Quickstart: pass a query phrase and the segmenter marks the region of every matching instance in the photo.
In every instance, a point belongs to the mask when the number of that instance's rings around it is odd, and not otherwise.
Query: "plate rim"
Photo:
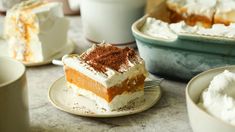
[[[132,112],[121,113],[113,114],[92,114],[88,112],[89,113],[80,113],[72,112],[71,110],[67,109],[63,109],[62,107],[58,106],[57,102],[56,104],[52,96],[51,95],[52,87],[59,81],[65,78],[65,75],[64,75],[60,77],[55,80],[50,86],[48,90],[48,99],[51,104],[56,108],[64,112],[75,115],[85,117],[101,118],[105,118],[120,117],[140,113],[147,110],[151,108],[161,99],[162,95],[162,90],[160,85],[158,86],[159,88],[159,94],[153,102],[146,107],[142,109],[138,109]]]
[[[66,43],[63,48],[62,48],[57,52],[51,56],[49,57],[48,58],[48,59],[38,62],[25,62],[17,60],[27,67],[34,67],[46,65],[52,63],[53,58],[54,59],[58,59],[62,57],[63,57],[64,54],[69,54],[74,52],[75,51],[75,47],[76,43],[74,40],[75,39],[69,38],[68,38],[66,42]],[[8,48],[8,46],[9,45],[0,43],[1,47],[0,45],[0,48]],[[0,56],[9,57],[11,58],[7,51],[3,52],[8,54],[4,55],[0,55]],[[8,41],[6,39],[2,39],[2,40],[0,38],[0,41]],[[63,52],[63,56],[62,54]],[[65,50],[67,51],[64,51]]]
[[[62,49],[50,57],[48,57],[50,58],[46,60],[41,62],[21,62],[27,67],[33,67],[46,65],[52,63],[52,60],[55,59],[62,58],[60,57],[64,56],[59,54],[65,49],[63,47]],[[68,47],[72,49],[67,52],[65,53],[67,54],[72,53],[75,49],[75,44],[74,40],[70,39],[68,39],[65,46],[63,46],[67,48]]]

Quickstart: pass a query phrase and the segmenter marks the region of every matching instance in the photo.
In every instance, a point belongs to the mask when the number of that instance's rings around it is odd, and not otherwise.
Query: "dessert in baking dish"
[[[71,87],[77,94],[82,95],[96,102],[99,109],[100,108],[109,111],[117,110],[127,105],[129,102],[142,97],[144,94],[144,81],[147,75],[147,70],[146,72],[144,61],[137,55],[133,49],[127,48],[122,49],[116,47],[109,44],[100,44],[98,45],[94,45],[84,53],[80,56],[76,55],[68,55],[64,56],[62,60],[64,64],[64,69],[67,82],[69,87]]]
[[[175,16],[179,16],[177,17],[172,17],[172,21],[177,23],[180,19],[183,20],[189,25],[193,26],[198,24],[208,28],[209,27],[210,27],[215,23],[219,23],[223,24],[228,25],[231,23],[235,22],[235,0],[167,0],[166,5],[167,3],[167,7],[171,10],[172,14],[170,15]]]
[[[168,23],[154,18],[148,17],[145,22],[145,23],[141,29],[141,32],[149,36],[157,38],[161,38],[174,41],[175,40],[177,39],[179,34],[192,34],[210,36],[221,37],[225,38],[234,39],[235,37],[235,24],[233,23],[232,23],[228,26],[223,25],[225,24],[213,24],[211,28],[205,28],[201,26],[196,25],[194,26],[190,26],[188,25],[183,21],[176,23]]]
[[[68,25],[69,24],[68,20],[64,18],[62,4],[56,2],[50,3],[42,1],[31,0],[18,4],[8,11],[6,17],[4,27],[5,36],[7,37],[9,46],[9,50],[10,56],[18,60],[26,62],[40,62],[52,56],[61,50],[65,45],[67,41],[67,37]]]
[[[157,8],[165,8],[166,12],[161,12],[161,9],[154,13],[158,14],[163,13],[168,19],[161,17],[162,15],[155,15],[156,18],[150,17],[146,18],[145,24],[141,27],[141,32],[149,36],[157,38],[162,38],[174,41],[178,38],[179,35],[198,35],[203,36],[227,38],[231,40],[235,38],[235,0],[211,0],[207,1],[201,0],[168,0]],[[152,13],[150,16],[154,16]]]
[[[216,0],[167,0],[167,4],[168,8],[172,11],[172,15],[176,16],[180,16],[187,24],[192,26],[195,25],[202,25],[205,27],[209,27],[212,25],[213,21],[213,17],[214,15],[217,2]],[[178,15],[175,15],[176,14]]]

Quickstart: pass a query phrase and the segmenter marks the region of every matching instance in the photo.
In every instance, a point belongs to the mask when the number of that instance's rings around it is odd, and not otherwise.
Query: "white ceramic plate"
[[[74,50],[74,45],[75,45],[73,41],[72,40],[68,40],[68,41],[64,48],[62,48],[62,50],[52,56],[45,60],[41,62],[22,62],[24,65],[29,67],[34,66],[38,66],[47,64],[51,63],[53,59],[58,59],[62,57],[63,57],[63,55],[72,53]],[[8,48],[6,43],[5,40],[2,39],[0,43],[0,56],[9,56],[8,53]]]
[[[141,112],[150,108],[151,107],[160,99],[161,95],[161,91],[160,86],[155,86],[151,88],[146,88],[145,91],[144,100],[140,100],[136,102],[139,102],[132,105],[131,106],[131,107],[116,111],[106,112],[108,111],[102,111],[98,110],[95,102],[83,96],[79,96],[74,94],[71,88],[67,88],[66,83],[65,77],[63,76],[54,82],[49,89],[48,95],[49,99],[52,104],[52,105],[61,110],[69,113],[82,116],[93,117],[115,117],[133,114]]]

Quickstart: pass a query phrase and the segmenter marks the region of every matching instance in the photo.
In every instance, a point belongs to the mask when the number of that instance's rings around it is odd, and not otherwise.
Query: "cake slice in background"
[[[144,61],[137,55],[133,49],[127,48],[122,49],[116,47],[109,44],[101,44],[97,45],[94,45],[84,53],[81,55],[68,55],[64,56],[62,60],[64,64],[64,69],[67,82],[69,87],[70,87],[74,90],[76,94],[82,95],[96,102],[99,109],[100,108],[109,111],[117,110],[125,106],[130,102],[138,98],[142,98],[144,94],[144,81],[147,75],[147,70],[146,72]]]
[[[11,10],[7,11],[7,14],[5,20],[4,29],[5,35],[8,40],[9,48],[9,52],[10,56],[18,60],[26,62],[41,62],[47,59],[63,49],[67,41],[67,33],[69,24],[68,20],[64,18],[63,12],[62,3],[54,2],[50,3],[42,1],[32,0],[23,2],[14,6]]]
[[[201,25],[208,28],[209,26],[210,28],[213,23],[213,19],[217,2],[217,0],[167,0],[167,4],[168,8],[172,11],[172,15],[175,16],[181,17],[187,24],[192,26],[197,25]],[[174,18],[177,19],[178,21],[178,18]],[[177,20],[176,22],[178,22]]]
[[[223,24],[228,25],[231,23],[235,23],[235,0],[218,0],[218,5],[217,3],[216,11],[214,17],[214,23],[219,23]]]

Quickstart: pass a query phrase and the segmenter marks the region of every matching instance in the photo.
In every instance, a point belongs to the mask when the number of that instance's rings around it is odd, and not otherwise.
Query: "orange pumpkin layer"
[[[179,14],[176,12],[172,10],[170,10],[171,14],[170,16],[170,20],[173,24],[174,23],[184,20],[186,24],[187,24],[191,26],[195,26],[197,23],[201,23],[205,28],[210,28],[213,24],[213,20],[210,19],[205,16],[192,14],[192,15],[185,17],[183,15]]]
[[[105,99],[107,102],[111,102],[113,98],[117,95],[119,95],[125,92],[133,92],[141,90],[145,89],[144,88],[144,84],[145,76],[141,74],[133,78],[125,80],[119,84],[109,88],[107,88],[98,82],[83,74],[71,68],[67,67],[65,67],[66,80],[70,83],[74,84],[75,85],[80,88],[88,90],[94,93],[98,96]]]

